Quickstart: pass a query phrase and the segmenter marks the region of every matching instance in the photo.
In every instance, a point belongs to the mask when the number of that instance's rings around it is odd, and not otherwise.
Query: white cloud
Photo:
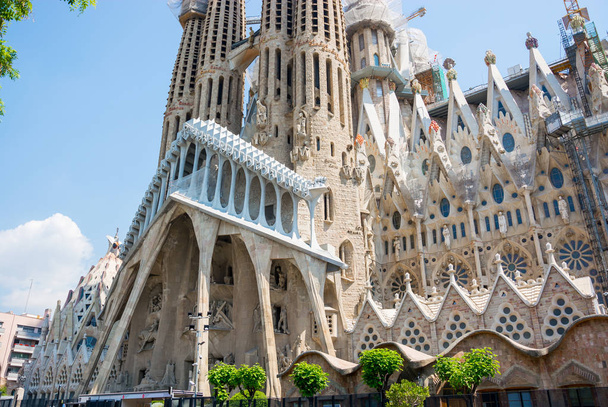
[[[42,221],[30,221],[13,229],[0,231],[0,312],[12,311],[20,315],[24,310],[30,284],[30,278],[34,280],[27,311],[34,314],[42,314],[45,307],[54,310],[57,300],[64,301],[69,289],[75,288],[81,275],[88,271],[87,263],[92,252],[92,246],[73,220],[63,214],[55,214]]]

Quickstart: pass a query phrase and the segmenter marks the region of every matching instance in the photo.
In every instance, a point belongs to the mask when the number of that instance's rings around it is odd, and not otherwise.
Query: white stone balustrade
[[[298,226],[298,207],[300,200],[306,201],[310,215],[310,242],[305,243],[314,249],[319,249],[314,232],[314,211],[320,196],[327,190],[324,176],[311,181],[304,178],[231,132],[212,121],[193,119],[186,123],[162,161],[146,192],[127,234],[121,256],[126,256],[129,250],[144,233],[169,195],[175,194],[184,197],[229,216],[236,221],[245,222],[251,226],[275,232],[302,245]]]

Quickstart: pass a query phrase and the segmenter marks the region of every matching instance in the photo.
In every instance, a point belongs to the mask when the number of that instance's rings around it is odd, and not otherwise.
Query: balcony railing
[[[7,381],[17,381],[19,376],[18,373],[11,372],[9,373],[8,373],[6,377]]]
[[[16,335],[17,338],[30,339],[39,340],[41,335],[40,333],[36,333],[22,330],[17,330]]]
[[[32,353],[34,352],[35,346],[35,345],[16,344],[13,346],[13,350],[17,352]]]
[[[10,358],[9,364],[10,366],[14,366],[19,367],[23,366],[23,365],[27,359],[16,358],[12,358],[11,360]]]

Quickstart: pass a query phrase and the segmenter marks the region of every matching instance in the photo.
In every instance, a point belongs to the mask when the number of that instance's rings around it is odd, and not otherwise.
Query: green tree
[[[230,396],[231,391],[238,386],[238,370],[234,365],[230,365],[223,363],[218,364],[208,371],[208,379],[210,384],[214,386],[216,393],[215,398],[221,402],[228,400]]]
[[[438,356],[434,368],[436,373],[441,380],[448,382],[459,394],[471,394],[475,393],[477,386],[486,378],[491,378],[500,373],[499,370],[500,364],[491,348],[487,347],[479,349],[473,349],[469,352],[465,352],[462,357],[452,357]]]
[[[310,398],[315,396],[327,387],[329,383],[328,374],[324,372],[320,366],[316,364],[309,364],[305,362],[300,362],[295,365],[292,373],[290,376],[292,379],[294,384],[298,389],[303,397],[307,397]]]
[[[429,397],[429,389],[425,387],[417,385],[418,384],[405,380],[393,384],[386,393],[387,402],[386,407],[416,407],[423,406],[425,399]]]
[[[17,54],[16,50],[7,44],[4,38],[9,24],[14,21],[20,21],[25,19],[32,13],[32,5],[31,0],[0,0],[0,78],[7,76],[11,79],[14,80],[19,78],[19,72],[12,65],[17,58]],[[71,11],[78,10],[81,14],[87,7],[96,5],[96,0],[60,0],[68,3]],[[4,116],[4,104],[0,98],[0,116]]]
[[[7,395],[7,386],[0,386],[0,396],[5,395]],[[3,0],[0,0],[1,1]]]
[[[251,405],[256,393],[264,388],[267,378],[265,371],[257,362],[254,366],[243,365],[238,369],[237,376],[237,381],[240,392],[248,399],[248,406],[252,406]]]
[[[380,393],[383,401],[386,394],[390,377],[395,371],[401,371],[403,364],[403,360],[398,352],[388,349],[380,348],[362,352],[359,361],[362,368],[362,378],[365,384],[372,388],[376,389]]]

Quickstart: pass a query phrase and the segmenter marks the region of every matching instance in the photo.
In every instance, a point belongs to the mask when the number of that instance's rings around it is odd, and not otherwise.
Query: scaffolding
[[[584,46],[583,41],[591,42],[590,38],[595,32],[595,27],[592,23],[586,25],[584,32],[575,33],[573,37],[567,33],[563,20],[558,21],[562,43],[567,55],[570,65],[570,74],[574,77],[583,111],[578,108],[578,101],[574,98],[570,101],[572,113],[562,113],[557,105],[556,113],[547,119],[547,128],[549,135],[559,138],[560,142],[564,145],[570,164],[581,210],[585,223],[598,272],[596,282],[602,291],[598,297],[602,303],[607,304],[608,284],[608,263],[607,259],[608,241],[608,224],[607,219],[608,207],[604,193],[597,176],[593,169],[588,152],[592,147],[592,141],[608,128],[608,114],[601,117],[593,117],[588,101],[586,91],[577,68],[577,52],[579,45]],[[586,69],[587,63],[582,61]]]

